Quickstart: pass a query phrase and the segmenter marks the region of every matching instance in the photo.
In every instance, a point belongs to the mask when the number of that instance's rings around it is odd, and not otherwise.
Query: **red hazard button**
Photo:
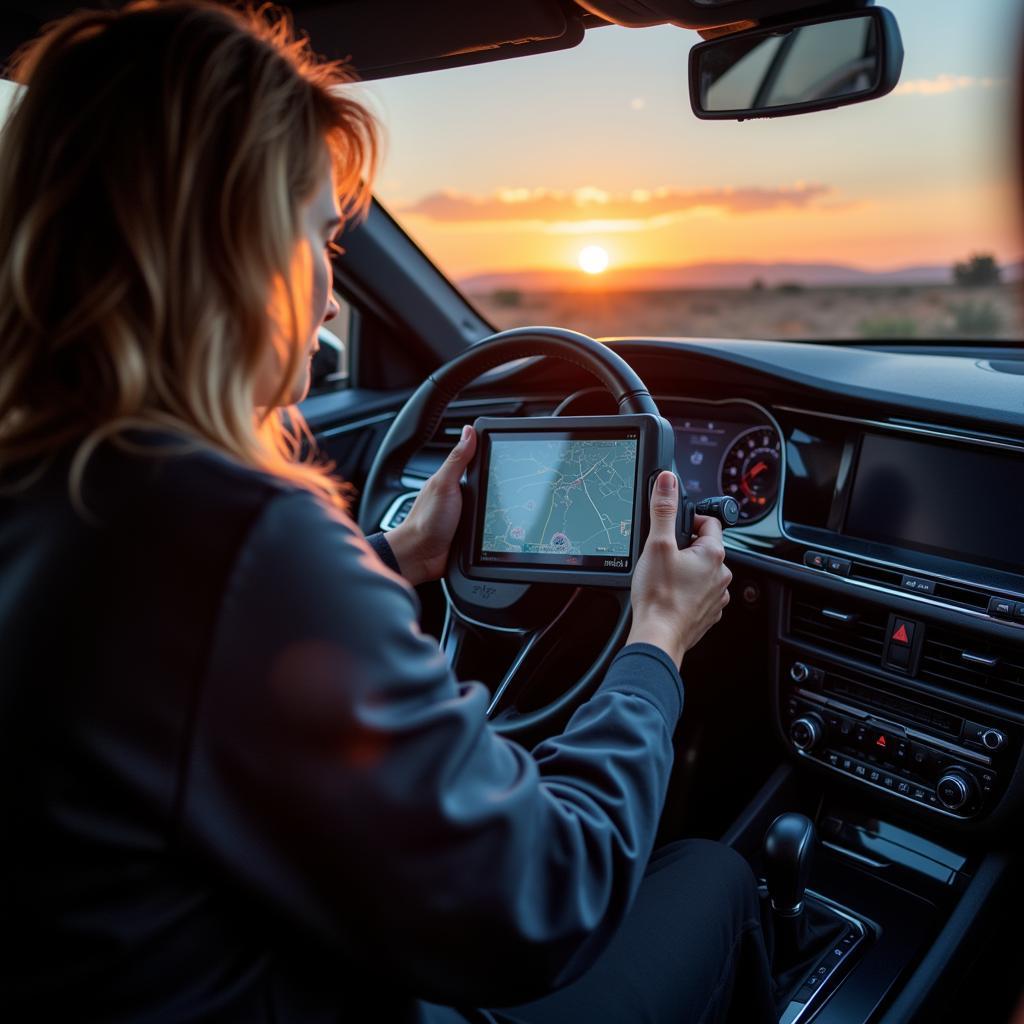
[[[891,634],[891,641],[896,644],[904,646],[909,646],[912,644],[915,624],[901,619],[896,619],[894,623],[893,630]]]
[[[909,673],[912,669],[911,660],[911,655],[914,649],[915,632],[918,624],[912,621],[893,616],[890,620],[889,639],[885,653],[884,663],[886,667]]]

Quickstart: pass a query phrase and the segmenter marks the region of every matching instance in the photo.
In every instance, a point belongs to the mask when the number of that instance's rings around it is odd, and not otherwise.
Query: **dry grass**
[[[976,288],[933,286],[789,288],[713,290],[606,292],[598,291],[521,293],[510,289],[472,297],[479,309],[500,329],[536,324],[568,327],[596,337],[617,336],[677,336],[806,340],[835,338],[878,339],[935,338],[1024,339],[1024,288],[1016,284]]]

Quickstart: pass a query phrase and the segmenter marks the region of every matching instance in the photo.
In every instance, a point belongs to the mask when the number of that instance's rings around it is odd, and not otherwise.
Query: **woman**
[[[339,223],[365,207],[377,147],[373,119],[335,87],[346,81],[338,66],[317,64],[278,15],[239,14],[193,2],[141,3],[117,13],[79,13],[54,25],[20,57],[16,76],[28,86],[5,130],[0,196],[0,656],[4,827],[3,923],[10,947],[0,969],[0,1015],[7,1020],[193,1021],[462,1020],[483,1015],[451,1006],[516,1005],[568,984],[559,994],[504,1015],[516,1019],[628,1019],[649,1004],[657,1019],[770,1018],[767,975],[752,877],[740,858],[711,844],[678,844],[649,858],[671,764],[671,734],[681,712],[680,659],[721,616],[730,580],[716,523],[706,520],[688,551],[675,549],[675,480],[664,473],[652,501],[652,532],[634,578],[632,634],[601,686],[560,735],[528,753],[487,728],[485,688],[453,679],[435,643],[419,633],[413,584],[440,576],[460,511],[458,479],[475,451],[469,430],[399,529],[369,545],[347,514],[345,488],[321,465],[301,460],[296,402],[305,394],[318,325],[334,314],[329,250]]]

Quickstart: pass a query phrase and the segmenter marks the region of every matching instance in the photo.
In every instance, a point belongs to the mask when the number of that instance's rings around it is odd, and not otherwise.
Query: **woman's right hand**
[[[722,527],[715,518],[700,516],[695,517],[696,539],[686,549],[678,550],[675,529],[679,493],[675,474],[665,471],[659,475],[652,493],[650,532],[633,576],[631,592],[633,623],[627,642],[647,642],[663,648],[679,665],[685,652],[696,644],[712,625],[718,622],[729,599],[728,587],[733,576],[724,563],[725,550],[722,541]]]

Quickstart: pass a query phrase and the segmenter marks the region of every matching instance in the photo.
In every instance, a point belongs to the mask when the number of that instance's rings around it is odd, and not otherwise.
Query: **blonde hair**
[[[318,61],[284,12],[271,6],[233,10],[205,2],[137,0],[118,11],[81,11],[52,24],[14,60],[14,77],[27,86],[4,127],[0,168],[0,470],[23,463],[34,470],[74,444],[68,487],[77,505],[86,461],[102,439],[127,446],[120,434],[128,428],[170,429],[344,507],[346,486],[303,450],[313,439],[297,408],[281,409],[304,356],[298,309],[308,305],[293,270],[303,203],[311,198],[329,160],[345,218],[365,213],[378,153],[377,123],[365,108],[336,89],[355,77],[342,64]],[[278,394],[258,415],[253,392],[268,345],[277,345],[284,364]],[[284,340],[268,312],[268,301],[283,286],[291,309]]]

